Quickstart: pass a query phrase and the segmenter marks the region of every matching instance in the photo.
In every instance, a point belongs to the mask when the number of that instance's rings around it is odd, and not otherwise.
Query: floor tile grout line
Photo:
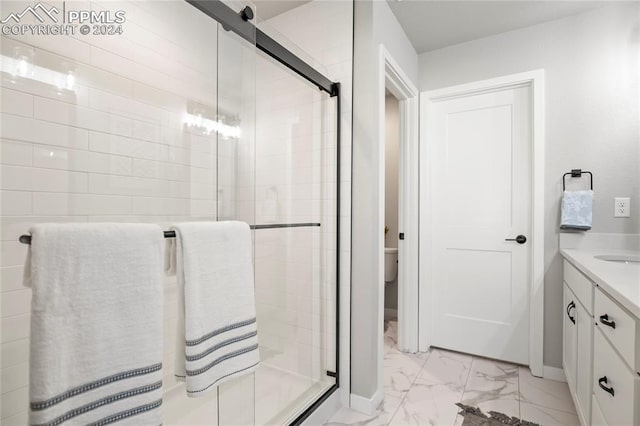
[[[427,356],[424,361],[420,369],[411,383],[408,390],[404,393],[399,403],[394,412],[391,416],[387,424],[390,424],[393,420],[398,412],[398,411],[403,404],[408,394],[413,388],[417,379],[421,373],[424,369],[428,361],[432,354],[432,350],[430,348],[427,352]]]
[[[519,365],[517,368],[518,388],[518,418],[522,420],[522,416],[521,403],[522,397],[520,383],[521,368]]]
[[[553,408],[555,407],[550,407],[536,403],[528,401],[524,402],[528,404],[542,409],[555,411],[567,414],[573,415],[577,415],[577,412],[571,411],[567,411],[563,409]]]
[[[464,394],[466,393],[467,387],[469,380],[470,375],[473,368],[473,364],[476,359],[476,358],[472,356],[471,359],[471,361],[469,365],[469,369],[465,383],[463,387],[463,391],[462,393],[461,400],[457,402],[462,402],[462,401],[464,398]]]
[[[406,398],[408,394],[413,388],[415,384],[417,379],[420,375],[421,373],[424,369],[428,361],[432,354],[432,350],[428,350],[427,355],[421,368],[411,383],[408,390],[404,393],[399,404],[387,424],[390,424],[393,420],[406,399]]]
[[[464,394],[465,396],[467,386],[474,362],[476,358],[473,356],[471,356],[471,361],[469,365],[469,370],[462,391],[462,393],[458,402],[461,403],[464,399]],[[455,425],[457,418],[460,414],[456,412],[456,418],[455,416],[453,425]]]
[[[567,414],[577,415],[577,412],[575,410],[575,405],[572,399],[570,399],[570,403],[574,406],[574,411],[566,411],[566,410],[553,407],[549,407],[545,405],[531,401],[525,401],[523,402],[539,408],[546,409],[556,411]],[[522,395],[520,391],[520,373],[524,370],[523,374],[529,374],[524,367],[518,366],[518,379],[519,401],[519,410],[520,418],[522,419],[521,405],[523,401],[522,400]]]

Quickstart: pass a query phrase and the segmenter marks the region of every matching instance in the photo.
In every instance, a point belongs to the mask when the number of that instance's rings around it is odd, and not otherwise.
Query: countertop
[[[627,264],[596,259],[595,255],[613,254],[640,255],[640,251],[597,249],[567,249],[559,250],[563,256],[619,303],[635,316],[640,319],[640,263],[631,263]]]

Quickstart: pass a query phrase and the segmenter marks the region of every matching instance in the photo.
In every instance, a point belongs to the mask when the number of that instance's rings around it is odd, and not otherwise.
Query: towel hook
[[[580,169],[572,169],[571,172],[565,173],[563,176],[563,191],[567,190],[566,189],[566,178],[567,176],[571,176],[573,178],[578,178],[582,177],[582,174],[589,174],[590,178],[590,189],[593,190],[593,176],[591,172],[589,171],[584,171]]]

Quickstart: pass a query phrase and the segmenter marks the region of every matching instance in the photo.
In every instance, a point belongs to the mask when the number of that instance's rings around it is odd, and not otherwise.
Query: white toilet
[[[385,282],[389,283],[393,282],[396,278],[397,274],[398,262],[398,248],[385,248]]]

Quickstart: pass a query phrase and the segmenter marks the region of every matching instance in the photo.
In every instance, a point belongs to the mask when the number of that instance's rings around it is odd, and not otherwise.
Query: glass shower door
[[[255,197],[256,223],[266,227],[255,232],[255,283],[262,366],[256,374],[256,424],[281,424],[289,422],[336,381],[330,374],[335,370],[335,308],[336,136],[334,122],[334,101],[325,93],[266,55],[259,53],[256,60],[256,94]]]

